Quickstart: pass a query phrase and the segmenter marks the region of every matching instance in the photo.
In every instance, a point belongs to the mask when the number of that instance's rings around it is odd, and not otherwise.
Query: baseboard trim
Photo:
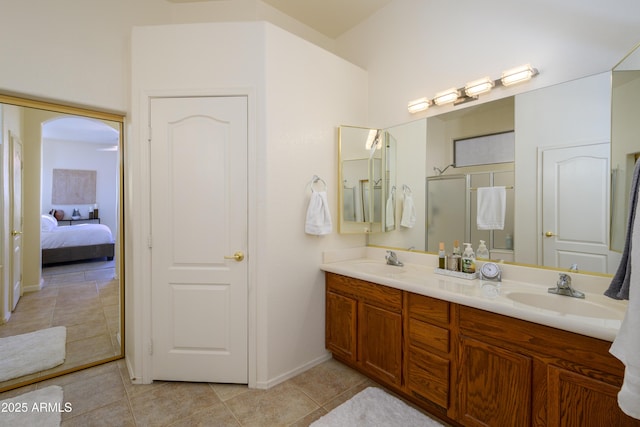
[[[41,290],[44,286],[44,278],[41,278],[39,284],[29,285],[22,288],[23,293],[30,292],[36,292]]]
[[[273,387],[302,373],[332,358],[332,354],[328,352],[322,356],[312,360],[304,364],[299,367],[292,370],[284,373],[274,378],[267,381],[256,381],[256,389],[268,389]]]

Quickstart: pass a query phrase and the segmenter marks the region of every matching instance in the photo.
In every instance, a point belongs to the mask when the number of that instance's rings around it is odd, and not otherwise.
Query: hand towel
[[[392,191],[389,195],[386,204],[385,222],[386,226],[386,230],[394,229],[395,225],[395,213],[394,192]]]
[[[312,189],[312,192],[310,202],[307,211],[305,227],[305,232],[312,235],[324,235],[332,233],[332,225],[330,212],[328,206],[327,196],[326,191],[316,191]]]
[[[506,188],[503,186],[497,186],[493,187],[481,187],[477,189],[477,230],[500,230],[504,229],[504,225],[506,209]]]
[[[415,224],[416,220],[416,215],[415,208],[413,200],[412,195],[405,193],[404,196],[402,217],[401,218],[401,226],[408,228],[412,228]]]
[[[623,384],[618,394],[618,404],[624,413],[640,420],[640,298],[640,273],[630,268],[628,295],[629,302],[625,316],[619,331],[610,349],[610,353],[620,360],[625,366]],[[630,249],[630,266],[640,265],[640,232],[636,232],[640,226],[640,216],[635,216],[632,226]]]
[[[629,209],[627,221],[625,243],[620,263],[609,287],[605,292],[606,296],[616,299],[629,299],[629,292],[631,269],[631,256],[630,258],[632,236],[637,204],[640,179],[640,162],[636,162],[632,178],[630,193]]]

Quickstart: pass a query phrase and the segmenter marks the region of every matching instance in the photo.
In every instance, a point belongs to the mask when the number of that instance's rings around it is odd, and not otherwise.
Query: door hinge
[[[148,237],[148,248],[151,249],[152,247],[152,237],[150,234]]]
[[[148,142],[151,142],[152,138],[152,128],[150,125],[148,128]]]
[[[149,340],[148,347],[148,351],[149,355],[153,355],[153,341],[151,340]]]

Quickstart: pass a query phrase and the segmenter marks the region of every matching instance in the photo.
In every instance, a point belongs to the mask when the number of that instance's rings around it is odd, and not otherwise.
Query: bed
[[[58,222],[53,216],[44,214],[41,218],[41,233],[42,265],[65,262],[86,260],[105,257],[109,260],[113,259],[115,251],[114,239],[110,228],[103,224],[81,224],[69,226],[58,226]]]

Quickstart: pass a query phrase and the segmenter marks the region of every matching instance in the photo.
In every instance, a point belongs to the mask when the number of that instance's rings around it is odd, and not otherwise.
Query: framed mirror
[[[394,161],[395,141],[389,137],[388,133],[381,130],[349,126],[340,126],[338,130],[339,156],[339,192],[339,232],[344,234],[351,233],[375,233],[395,229],[395,200]]]
[[[3,213],[0,230],[1,300],[0,338],[4,356],[0,362],[0,392],[120,358],[124,356],[123,258],[123,116],[115,114],[4,95],[0,95],[0,153],[2,172],[0,176],[4,196],[0,203]]]

